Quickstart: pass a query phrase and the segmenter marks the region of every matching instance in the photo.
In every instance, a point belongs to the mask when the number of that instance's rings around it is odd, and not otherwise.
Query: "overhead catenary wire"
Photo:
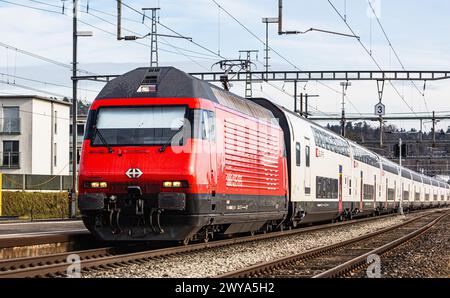
[[[17,3],[9,1],[4,0],[0,0],[0,2],[1,2],[14,5],[19,6],[30,9],[46,12],[48,13],[61,14],[61,12],[60,11],[56,11],[48,9],[45,9],[28,5]]]
[[[63,98],[65,97],[69,98],[71,98],[66,95],[61,94],[52,92],[46,91],[36,88],[13,82],[6,81],[2,80],[0,80],[0,83],[13,86],[20,88],[38,92],[45,94],[47,94]]]
[[[164,45],[171,46],[172,48],[180,50],[184,52],[190,52],[196,54],[205,56],[205,58],[216,58],[216,55],[212,55],[199,52],[175,46],[166,42],[158,42]],[[95,15],[91,11],[98,12],[98,13],[111,17],[117,17],[117,16],[111,13],[106,12],[102,10],[96,9],[91,7],[90,6],[89,11],[85,11],[86,14],[92,15],[97,18],[100,19],[100,17]],[[138,21],[130,18],[124,17],[121,19],[138,24],[142,24],[142,21]],[[134,34],[139,34],[135,32],[124,27],[122,27],[124,30]],[[107,20],[103,18],[100,20],[102,20],[112,25],[116,26],[116,24]],[[83,5],[80,5],[84,8],[87,9],[87,6]],[[148,29],[149,27],[145,22],[144,24]]]
[[[79,19],[78,22],[79,22],[107,34],[112,36],[116,36],[116,33],[107,30],[95,25],[93,25],[85,21]],[[214,59],[206,57],[183,54],[182,55],[185,56],[189,56],[192,58],[210,60],[214,60]],[[173,54],[177,55],[181,55],[179,52],[176,52],[159,47],[159,50]],[[133,42],[142,46],[149,48],[151,48],[151,46],[142,42],[135,40],[131,42]],[[95,16],[91,13],[88,14],[109,23],[109,21],[97,16]],[[138,33],[128,29],[123,28],[124,31],[127,31],[134,34],[138,34]]]
[[[189,42],[195,45],[212,54],[220,57],[224,59],[225,59],[225,57],[208,48],[193,40],[189,40],[185,39]],[[143,17],[151,20],[152,18],[148,16],[145,14],[122,1],[122,5],[135,12],[138,14]],[[160,20],[156,20],[157,23],[164,28],[174,34],[180,37],[185,37],[185,36],[162,23]]]
[[[217,53],[210,49],[202,45],[195,42],[196,41],[190,41],[192,42],[196,45],[209,52],[223,59],[227,59],[221,54]],[[122,5],[123,5],[128,8],[137,13],[145,18],[151,19],[152,18],[148,16],[127,4],[122,1]],[[181,37],[183,36],[183,35],[170,28],[163,24],[158,20],[156,22],[171,32]],[[266,83],[282,92],[291,97],[294,96],[281,89],[279,87],[275,85],[268,82],[266,82]],[[330,88],[332,87],[326,86]],[[228,11],[227,14],[229,14]],[[265,44],[264,41],[263,44]],[[318,110],[318,111],[322,112],[319,110]]]
[[[238,19],[230,12],[227,10],[220,4],[215,0],[211,0],[219,9],[223,11],[246,31],[257,40],[264,46],[266,46],[266,42],[262,39]],[[278,51],[269,45],[268,48],[280,58],[290,65],[290,66],[299,71],[303,70],[283,55]],[[342,93],[338,90],[333,88],[322,82],[318,81],[319,84],[332,91],[338,94]],[[346,98],[353,108],[359,113],[361,113],[359,111],[347,95],[346,94]]]
[[[352,33],[353,35],[357,35],[353,29],[344,17],[330,0],[327,0],[330,5],[336,13],[345,24]],[[361,45],[364,50],[375,64],[380,71],[383,71],[380,65],[369,50],[360,39],[357,39],[359,44]],[[393,81],[389,80],[388,81],[396,93],[413,113],[416,114],[416,113],[412,107],[408,103],[405,99],[405,98],[399,91],[392,82]]]
[[[32,82],[37,83],[39,83],[45,85],[50,85],[52,86],[65,88],[72,89],[72,86],[65,85],[51,82],[40,80],[30,78],[21,76],[8,74],[1,72],[0,73],[0,77],[2,76],[14,78]],[[97,93],[99,92],[99,90],[95,90],[84,88],[78,88],[79,90]]]
[[[371,0],[368,0],[368,3],[372,11],[373,15],[374,15],[381,30],[389,46],[392,50],[393,53],[403,70],[406,71],[406,69],[403,63],[393,45],[390,39],[387,34],[386,30],[382,24],[380,19],[375,10],[371,2]],[[421,91],[414,81],[411,81],[415,88],[423,98],[426,109],[428,113],[429,111],[427,103],[425,96],[425,93]]]
[[[67,63],[65,63],[51,59],[41,55],[33,53],[29,51],[21,49],[11,45],[1,42],[0,43],[0,47],[4,47],[4,48],[13,50],[21,54],[26,55],[33,58],[58,66],[72,70],[72,65]],[[78,69],[79,72],[93,75],[97,75],[97,74],[86,70],[80,69]]]
[[[217,56],[223,59],[227,59],[223,55],[219,54],[208,48],[192,40],[190,40],[191,43],[214,55],[214,57]],[[87,22],[82,20],[77,20],[81,23],[101,31],[108,34],[115,34],[97,26],[91,24]],[[145,15],[141,12],[131,6],[127,4],[122,2],[124,6],[137,13],[145,18],[151,19],[149,16]],[[200,59],[205,59],[205,57],[201,57],[189,55],[182,53],[181,54],[178,48],[177,52],[165,50],[169,52],[176,54],[180,54],[186,57]],[[164,28],[177,35],[181,37],[182,35],[164,24],[157,20],[157,23]],[[289,96],[293,96],[273,84],[269,83],[268,84],[281,92],[282,92]],[[34,9],[36,7],[32,7],[24,5],[18,5],[25,7]],[[109,23],[112,23],[98,16],[93,16],[99,19],[100,18]],[[134,41],[143,45],[149,47],[148,45],[136,41]],[[17,5],[19,4],[7,1],[10,4]],[[62,15],[69,16],[62,12],[57,12]],[[99,12],[100,10],[95,9],[91,8],[89,9],[93,11],[95,10]],[[37,91],[42,92],[42,91],[35,88],[32,88]],[[42,11],[46,11],[48,10],[42,9],[37,9]],[[92,12],[88,14],[93,15]],[[327,87],[332,89],[331,87],[327,86]],[[71,64],[69,67],[72,68]],[[284,56],[283,58],[287,60]]]

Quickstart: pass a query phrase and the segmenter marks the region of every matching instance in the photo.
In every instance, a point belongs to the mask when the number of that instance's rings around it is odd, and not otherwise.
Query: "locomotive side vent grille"
[[[250,125],[241,125],[229,119],[225,119],[225,170],[227,179],[226,184],[229,187],[237,187],[246,189],[273,190],[277,190],[280,185],[280,175],[278,167],[278,140],[269,127],[260,124],[253,127]]]

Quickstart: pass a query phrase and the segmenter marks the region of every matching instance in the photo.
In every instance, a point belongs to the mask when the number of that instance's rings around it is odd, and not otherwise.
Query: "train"
[[[398,212],[401,204],[405,211],[417,209],[447,206],[450,201],[450,184],[421,174],[398,165],[318,125],[283,107],[263,98],[246,99],[190,75],[174,67],[142,67],[131,71],[108,82],[93,101],[88,114],[80,161],[78,183],[78,205],[84,224],[96,238],[107,241],[177,242],[187,244],[193,241],[207,241],[212,238],[274,231],[319,222],[345,220],[359,217]]]

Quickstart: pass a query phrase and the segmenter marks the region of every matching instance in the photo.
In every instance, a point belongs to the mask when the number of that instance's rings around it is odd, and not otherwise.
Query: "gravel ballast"
[[[397,248],[381,257],[381,272],[383,278],[450,278],[450,230],[448,229],[450,222],[450,216],[447,217],[435,225],[428,231],[422,235]]]
[[[294,254],[301,253],[319,247],[336,243],[347,240],[401,223],[407,217],[395,216],[374,221],[358,223],[344,226],[339,226],[320,231],[311,232],[265,240],[212,249],[180,255],[164,257],[149,261],[141,265],[129,265],[118,268],[92,272],[83,274],[84,278],[138,277],[164,277],[181,278],[192,277],[196,278],[211,277],[228,272],[250,266],[260,262],[264,262]]]

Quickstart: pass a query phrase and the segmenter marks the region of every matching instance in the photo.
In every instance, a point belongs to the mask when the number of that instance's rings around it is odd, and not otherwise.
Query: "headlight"
[[[188,185],[187,181],[164,181],[162,185],[163,185],[164,188],[187,188],[188,186]]]
[[[173,183],[173,187],[177,188],[182,186],[182,183],[179,181],[174,181]]]
[[[163,183],[163,187],[169,188],[172,187],[173,184],[172,181],[164,181]]]
[[[85,188],[107,188],[108,186],[107,182],[85,182],[84,185]]]

